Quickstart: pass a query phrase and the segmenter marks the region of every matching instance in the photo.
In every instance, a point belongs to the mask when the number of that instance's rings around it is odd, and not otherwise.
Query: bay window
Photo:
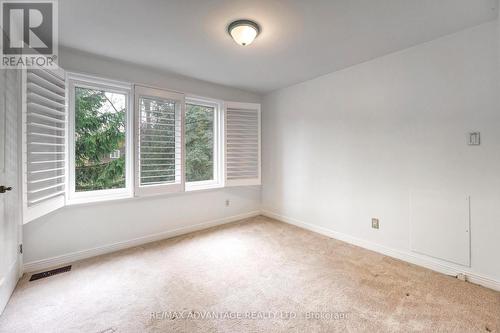
[[[260,185],[260,104],[238,103],[185,95],[181,93],[62,71],[32,70],[23,72],[23,217],[26,222],[44,215],[65,205],[216,188],[227,186]]]

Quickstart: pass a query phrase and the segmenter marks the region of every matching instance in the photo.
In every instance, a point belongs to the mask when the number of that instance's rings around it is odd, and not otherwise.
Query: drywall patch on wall
[[[446,192],[437,190],[423,189],[414,189],[410,191],[410,246],[412,251],[420,253],[465,266],[470,266],[470,197],[464,193]]]

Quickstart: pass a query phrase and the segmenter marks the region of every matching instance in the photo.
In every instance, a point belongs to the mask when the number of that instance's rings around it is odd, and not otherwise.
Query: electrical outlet
[[[379,229],[379,219],[377,218],[372,218],[372,228],[375,229]]]
[[[228,199],[226,199],[225,204],[226,207],[230,206],[230,200]]]

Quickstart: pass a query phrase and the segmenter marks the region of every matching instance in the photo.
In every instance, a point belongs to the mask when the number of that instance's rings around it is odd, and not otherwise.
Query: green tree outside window
[[[125,187],[125,135],[126,107],[126,95],[87,88],[75,87],[75,188],[77,192],[119,188]],[[116,151],[120,151],[119,158],[112,158],[117,156]]]
[[[210,180],[214,180],[214,108],[192,104],[186,104],[185,128],[186,156],[186,181],[190,182]]]

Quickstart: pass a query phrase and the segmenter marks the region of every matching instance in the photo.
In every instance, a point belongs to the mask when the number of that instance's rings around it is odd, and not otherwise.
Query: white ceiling
[[[59,19],[60,42],[64,46],[160,69],[200,79],[260,93],[264,93],[356,64],[494,19],[497,15],[497,0],[245,0],[135,0],[61,0],[59,4]],[[253,19],[261,25],[262,33],[251,46],[242,47],[233,42],[226,32],[227,25],[234,19]]]

